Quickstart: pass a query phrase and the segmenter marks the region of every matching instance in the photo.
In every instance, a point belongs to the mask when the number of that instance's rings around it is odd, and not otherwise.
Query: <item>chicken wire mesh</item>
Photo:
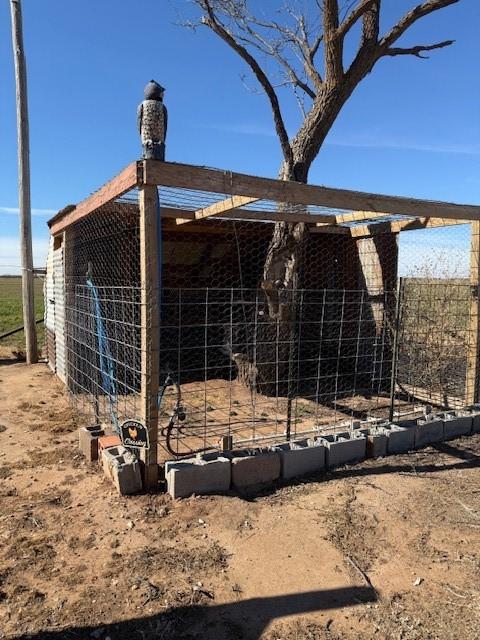
[[[224,217],[178,225],[172,217],[221,201],[226,195],[160,187],[159,192],[162,215],[158,420],[160,459],[217,447],[222,436],[232,436],[234,447],[270,444],[317,432],[350,427],[353,420],[414,414],[427,402],[443,406],[465,404],[469,363],[476,337],[472,327],[472,295],[469,270],[470,224],[401,233],[371,232],[372,226],[409,221],[405,216],[366,215],[360,220],[350,213],[310,207],[323,225],[313,229],[301,248],[298,288],[279,290],[274,294],[291,312],[281,319],[270,317],[268,293],[261,285],[265,260],[274,226],[272,222],[244,220],[250,211],[272,211],[275,204],[262,200]],[[116,425],[124,419],[139,417],[142,374],[140,256],[138,192],[134,190],[67,228],[65,236],[65,313],[68,386],[79,408],[100,420]],[[429,247],[441,244],[444,239],[448,269],[442,272]],[[452,271],[452,246],[461,257],[457,273]],[[329,219],[334,215],[342,225],[333,229]],[[291,211],[304,212],[308,208],[290,206]]]
[[[139,397],[141,376],[140,263],[139,224],[138,211],[112,203],[102,206],[87,217],[68,227],[65,234],[65,340],[67,367],[67,385],[80,411],[91,414],[97,422],[108,421],[116,430],[120,422],[139,413]]]

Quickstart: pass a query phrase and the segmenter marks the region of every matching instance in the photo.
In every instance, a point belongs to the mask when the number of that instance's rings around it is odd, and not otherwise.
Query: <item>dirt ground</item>
[[[88,465],[77,452],[77,419],[69,408],[61,385],[43,364],[28,368],[23,364],[3,359],[0,371],[0,637],[43,639],[162,639],[363,640],[480,639],[480,436],[458,440],[413,454],[368,462],[287,486],[278,486],[260,495],[199,497],[174,502],[164,494],[119,498],[96,464]]]

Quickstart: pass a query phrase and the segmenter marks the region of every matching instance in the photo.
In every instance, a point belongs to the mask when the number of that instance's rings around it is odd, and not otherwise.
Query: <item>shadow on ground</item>
[[[270,622],[281,617],[318,612],[324,610],[352,606],[377,601],[377,593],[371,587],[345,587],[341,588],[262,598],[249,599],[230,604],[209,606],[195,605],[174,608],[153,616],[127,620],[114,624],[103,625],[100,620],[95,626],[73,627],[16,636],[19,640],[66,640],[100,638],[108,637],[112,640],[130,640],[137,637],[146,640],[176,639],[189,640],[199,639],[206,640],[258,640]]]

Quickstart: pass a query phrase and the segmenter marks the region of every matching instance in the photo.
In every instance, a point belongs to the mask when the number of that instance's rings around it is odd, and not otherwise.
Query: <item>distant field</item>
[[[21,298],[21,278],[16,276],[11,277],[5,276],[0,276],[0,334],[9,330],[23,325],[23,320]],[[37,319],[42,318],[44,311],[43,288],[43,279],[35,278],[35,314]],[[0,341],[0,346],[5,346],[14,347],[21,351],[25,349],[25,342],[23,331]],[[43,346],[44,338],[44,326],[41,324],[37,326],[37,332],[39,347]]]

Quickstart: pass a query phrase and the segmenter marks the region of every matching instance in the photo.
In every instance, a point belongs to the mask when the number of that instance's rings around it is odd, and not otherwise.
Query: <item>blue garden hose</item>
[[[102,387],[104,391],[108,396],[112,423],[115,432],[119,434],[119,428],[117,412],[117,396],[115,380],[115,375],[113,359],[111,354],[106,331],[102,314],[102,310],[99,296],[92,279],[90,265],[86,283],[92,294],[97,332],[98,346],[100,366],[100,370],[102,381]]]

